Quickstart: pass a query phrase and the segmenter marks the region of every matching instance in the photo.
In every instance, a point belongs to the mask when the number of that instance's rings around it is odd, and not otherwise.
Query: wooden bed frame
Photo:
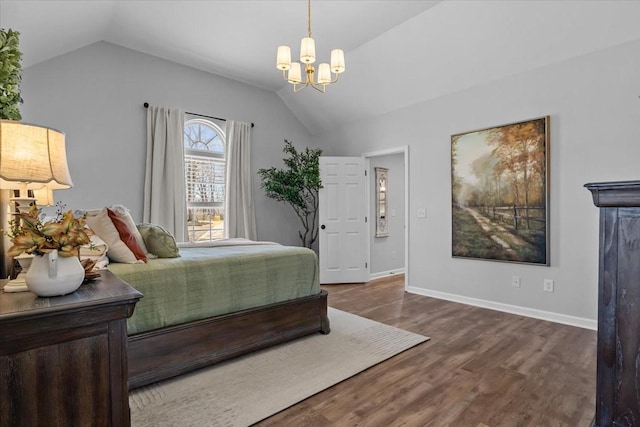
[[[319,294],[282,302],[151,331],[135,334],[128,337],[128,370],[129,390],[178,375],[263,348],[317,332],[328,334],[331,330],[327,314],[327,292],[322,290]]]

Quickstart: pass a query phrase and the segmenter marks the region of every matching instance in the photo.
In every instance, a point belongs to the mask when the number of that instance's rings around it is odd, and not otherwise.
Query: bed
[[[129,388],[133,389],[263,348],[316,332],[327,334],[330,330],[327,314],[327,293],[319,287],[317,257],[313,251],[303,248],[253,242],[242,242],[209,247],[180,248],[180,258],[149,259],[147,264],[110,263],[109,269],[144,295],[128,322],[128,364]]]

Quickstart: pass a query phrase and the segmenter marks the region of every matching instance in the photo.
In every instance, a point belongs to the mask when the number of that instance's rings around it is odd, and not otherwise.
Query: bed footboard
[[[330,327],[327,311],[327,292],[322,290],[319,294],[196,321],[184,324],[136,334],[128,337],[128,366],[129,388],[132,389],[175,376],[263,348],[316,332],[329,333]]]

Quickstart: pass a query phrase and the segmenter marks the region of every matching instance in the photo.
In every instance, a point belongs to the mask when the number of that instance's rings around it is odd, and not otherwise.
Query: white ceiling
[[[345,49],[347,70],[325,95],[308,88],[294,95],[274,65],[277,45],[290,44],[293,55],[299,50],[299,41],[306,33],[306,0],[270,1],[234,1],[122,0],[118,1],[0,0],[0,27],[19,30],[24,68],[92,43],[103,40],[277,92],[283,100],[311,133],[316,134],[341,124],[381,114],[501,78],[640,38],[640,0],[572,0],[560,1],[522,0],[414,1],[312,0],[312,28],[319,60],[327,61],[332,48]]]
[[[301,38],[307,34],[307,0],[263,1],[179,1],[122,0],[118,1],[0,0],[0,26],[20,31],[24,68],[97,41],[103,40],[275,91],[286,84],[275,66],[275,55],[278,45],[286,44],[292,46],[292,53],[297,52]],[[331,49],[338,48],[350,51],[432,6],[438,1],[353,1],[313,0],[312,5],[312,28],[319,56],[327,61]]]

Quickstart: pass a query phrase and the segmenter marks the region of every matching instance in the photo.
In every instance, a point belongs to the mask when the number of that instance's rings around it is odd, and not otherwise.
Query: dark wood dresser
[[[108,271],[103,271],[99,279],[82,285],[75,293],[59,297],[41,298],[30,292],[14,293],[0,293],[0,426],[130,426],[127,375],[127,340],[126,319],[132,315],[136,302],[142,297],[140,293]]]
[[[593,183],[584,185],[592,192],[594,204],[600,208],[598,326],[597,368],[596,412],[594,427],[640,427],[640,181],[623,182]]]

